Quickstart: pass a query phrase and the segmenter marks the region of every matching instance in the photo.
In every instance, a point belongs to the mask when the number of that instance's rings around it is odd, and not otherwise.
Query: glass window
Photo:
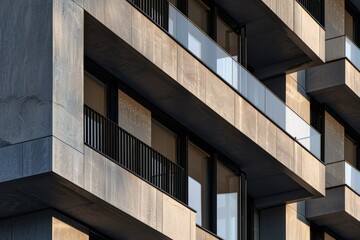
[[[188,203],[190,207],[197,211],[196,218],[196,223],[202,227],[209,228],[209,219],[210,215],[209,213],[210,203],[209,205],[210,194],[209,177],[210,155],[193,144],[189,142],[188,147],[188,170],[189,174],[188,197]]]
[[[227,24],[219,17],[217,17],[216,24],[217,30],[216,39],[218,44],[233,57],[234,60],[239,61],[239,35]]]
[[[188,3],[188,16],[190,20],[194,23],[206,33],[209,34],[209,14],[210,8],[203,2],[199,0],[189,0]]]
[[[345,32],[346,36],[354,42],[355,42],[355,35],[354,31],[355,29],[354,18],[351,13],[349,13],[346,9],[345,14]]]
[[[227,240],[234,240],[238,239],[238,209],[239,187],[239,176],[219,162],[217,162],[217,235]]]
[[[357,167],[357,145],[355,141],[353,139],[346,135],[345,137],[344,148],[345,161],[346,161],[350,164],[355,167]]]
[[[153,119],[152,118],[151,131],[151,142],[152,148],[159,152],[159,153],[163,155],[170,160],[176,163],[177,157],[177,135],[161,124],[157,121]]]
[[[93,76],[87,72],[84,72],[84,100],[85,104],[96,111],[104,116],[108,115],[107,114],[106,101],[106,85],[98,80]]]

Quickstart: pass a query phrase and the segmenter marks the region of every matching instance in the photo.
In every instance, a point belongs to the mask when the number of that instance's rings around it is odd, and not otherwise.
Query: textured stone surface
[[[51,137],[46,137],[48,138],[43,138],[32,141],[26,142],[23,145],[23,176],[29,176],[51,171],[52,167],[52,141]]]
[[[83,9],[78,5],[72,1],[66,0],[54,0],[53,19],[53,97],[53,135],[60,139],[64,142],[81,152],[83,151],[83,106],[84,102],[83,97],[83,60],[84,56],[83,45],[84,40],[83,35],[84,20],[83,19]]]
[[[19,178],[23,177],[22,159],[23,161],[22,151],[23,147],[22,144],[18,144],[10,146],[1,148],[0,149],[0,181],[3,182]]]
[[[56,138],[53,138],[52,145],[52,149],[53,155],[52,161],[53,171],[63,177],[77,185],[84,188],[84,157],[83,153],[82,153]]]
[[[343,0],[334,0],[330,1],[324,1],[325,3],[325,17],[326,35],[326,39],[330,39],[335,37],[342,36],[345,34],[345,1]]]
[[[95,195],[101,198],[101,199],[105,199],[105,194],[106,184],[105,186],[106,178],[105,176],[106,172],[106,165],[105,161],[109,161],[105,157],[98,153],[94,151],[90,150],[90,148],[84,148],[84,159],[84,188]]]
[[[325,113],[325,127],[324,132],[325,138],[325,142],[324,144],[325,148],[324,152],[325,156],[325,163],[330,163],[339,161],[344,160],[344,137],[345,131],[343,126],[334,119],[331,115],[326,112]]]
[[[0,123],[0,147],[50,135],[51,131],[51,102],[52,86],[51,82],[52,74],[52,6],[51,1],[41,0],[29,1],[16,0],[12,1],[0,1],[0,57],[1,61],[0,68],[0,80],[1,84],[0,93],[0,110],[1,114]]]

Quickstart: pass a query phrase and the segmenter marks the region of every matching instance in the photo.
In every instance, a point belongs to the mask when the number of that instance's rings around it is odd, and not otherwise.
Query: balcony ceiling
[[[350,1],[360,12],[360,1],[358,0],[350,0]]]
[[[320,62],[316,54],[308,55],[310,49],[301,41],[297,35],[288,28],[285,23],[260,0],[214,0],[240,25],[246,24],[246,28],[248,51],[248,65],[254,70],[254,74],[260,79],[264,79],[276,75],[287,72],[292,72],[296,70],[300,70]]]
[[[247,173],[248,181],[248,190],[251,196],[254,197],[259,207],[265,207],[283,204],[286,202],[318,196],[319,192],[291,171],[287,169],[277,160],[211,109],[142,55],[86,12],[85,17],[85,55],[106,69],[120,80],[119,84],[126,85],[137,92],[141,96],[172,117],[196,134],[237,163]]]

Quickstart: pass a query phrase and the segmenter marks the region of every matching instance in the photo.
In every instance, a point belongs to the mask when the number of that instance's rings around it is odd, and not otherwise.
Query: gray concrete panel
[[[52,1],[40,0],[29,1],[15,0],[10,1],[0,1],[0,57],[1,61],[0,68],[0,80],[1,84],[0,93],[0,111],[2,114],[0,120],[0,147],[50,135],[51,133],[51,126],[52,74],[52,5]]]
[[[22,154],[23,150],[23,145],[21,144],[18,144],[14,145],[1,148],[0,149],[0,181],[3,182],[19,178],[21,178],[23,174],[23,166],[22,168],[23,156]]]
[[[326,39],[329,39],[345,35],[345,1],[343,0],[333,0],[329,1],[324,1],[325,5],[325,17],[326,35]]]
[[[21,240],[25,239],[30,240],[52,240],[52,224],[51,217],[49,212],[37,212],[39,213],[30,214],[12,218],[12,240]]]
[[[23,143],[23,177],[35,175],[51,171],[52,167],[52,141],[51,137],[46,137],[48,138],[43,138]]]
[[[83,58],[84,60],[83,44],[84,40],[83,35],[83,9],[78,5],[72,1],[68,0],[53,0],[53,62],[52,66],[53,72],[53,135],[60,139],[64,142],[81,152],[83,151],[83,106],[84,102],[83,97]]]

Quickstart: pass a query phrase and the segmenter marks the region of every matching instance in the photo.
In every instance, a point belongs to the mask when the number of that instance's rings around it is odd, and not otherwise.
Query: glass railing
[[[350,38],[345,37],[345,56],[360,72],[360,50],[358,46],[349,39]]]
[[[360,195],[360,174],[359,170],[354,167],[348,163],[346,161],[345,164],[345,184],[358,194]]]
[[[169,34],[175,38],[181,45],[187,49],[200,60],[209,68],[220,76],[225,81],[234,88],[237,92],[251,103],[266,116],[270,119],[318,158],[320,158],[321,139],[320,134],[287,106],[273,93],[236,61],[216,43],[196,26],[185,16],[173,6],[170,3],[169,10],[169,17],[168,30]]]

